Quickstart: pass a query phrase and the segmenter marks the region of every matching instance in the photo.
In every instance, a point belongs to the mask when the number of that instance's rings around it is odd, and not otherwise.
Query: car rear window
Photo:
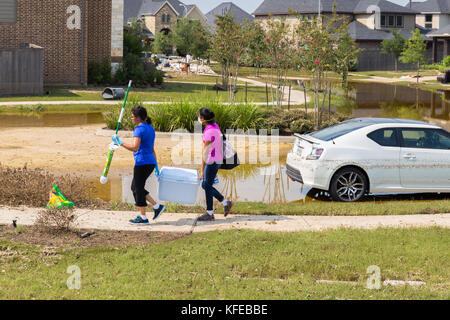
[[[369,124],[360,122],[352,121],[344,122],[339,124],[328,127],[310,134],[313,137],[321,140],[328,141],[332,140],[356,130],[367,126]]]

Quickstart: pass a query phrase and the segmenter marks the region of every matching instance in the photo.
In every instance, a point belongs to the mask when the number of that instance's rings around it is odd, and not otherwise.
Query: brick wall
[[[110,57],[111,51],[111,0],[18,0],[18,6],[17,19],[16,23],[0,23],[0,48],[17,48],[22,47],[24,43],[32,43],[44,48],[44,84],[78,84],[87,82],[87,60],[102,60],[105,56]],[[67,21],[72,14],[67,12],[68,6],[75,5],[82,9],[83,1],[85,5],[85,15],[81,22],[82,27],[84,23],[84,46],[82,46],[82,29],[68,29]]]
[[[110,60],[111,54],[111,15],[112,5],[111,0],[89,0],[88,5],[88,61],[97,61],[101,62],[106,57]]]

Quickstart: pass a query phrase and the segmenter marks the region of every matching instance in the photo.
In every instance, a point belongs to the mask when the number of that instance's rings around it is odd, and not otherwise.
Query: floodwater
[[[104,123],[102,112],[74,113],[49,113],[45,112],[43,113],[18,114],[0,113],[0,127],[6,127],[10,128],[17,127],[65,127],[78,126],[82,125]]]
[[[250,165],[241,165],[231,171],[220,170],[218,175],[219,183],[213,186],[228,199],[235,201],[248,202],[259,202],[277,204],[309,200],[307,195],[310,188],[305,188],[299,183],[291,181],[287,176],[285,170],[285,165],[281,163],[280,164],[268,166]],[[119,177],[110,179],[107,184],[101,185],[98,178],[91,180],[97,190],[96,196],[106,201],[113,200],[118,200],[127,203],[134,203],[134,199],[130,189],[132,180],[132,175],[130,171],[130,174]],[[158,183],[157,179],[153,174],[147,182],[146,188],[154,199],[158,199]],[[200,185],[198,190],[197,199],[197,203],[201,204],[205,203],[204,192]]]
[[[450,132],[450,90],[437,93],[418,89],[411,87],[372,83],[363,83],[355,82],[350,84],[348,104],[338,107],[338,111],[357,117],[387,117],[402,118],[426,121],[441,126]],[[231,171],[219,171],[219,184],[214,186],[229,199],[236,201],[275,203],[273,204],[306,201],[310,201],[316,198],[315,191],[290,180],[285,173],[285,164],[286,154],[281,155],[279,164],[269,166],[255,165],[242,165]],[[99,123],[103,123],[102,112],[92,113],[44,113],[27,115],[17,114],[0,114],[0,127],[67,127]],[[132,171],[120,177],[112,177],[106,185],[101,185],[97,178],[91,181],[96,187],[97,191],[95,196],[105,200],[119,200],[123,202],[134,203],[130,188],[132,176]],[[148,182],[148,189],[153,197],[157,199],[158,185],[156,178],[152,176]],[[199,187],[197,199],[198,203],[204,203],[204,191]],[[409,197],[408,196],[383,197],[380,199],[394,200]],[[427,199],[434,199],[439,197],[433,194]],[[415,197],[412,199],[423,199],[424,195]],[[340,85],[336,84],[334,90],[338,91]]]

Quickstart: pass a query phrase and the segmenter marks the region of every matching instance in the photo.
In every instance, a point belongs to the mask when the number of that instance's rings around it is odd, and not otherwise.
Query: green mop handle
[[[119,130],[121,122],[123,118],[124,113],[127,100],[130,88],[132,84],[132,80],[130,80],[128,86],[126,94],[122,108],[121,112],[119,117],[117,126],[116,131],[115,133],[117,134]]]
[[[111,165],[114,154],[114,149],[110,148],[102,176],[100,178],[100,182],[103,184],[107,183],[109,170]],[[115,133],[116,134],[118,133],[120,126],[124,113],[127,100],[129,92],[132,82],[132,80],[130,80],[128,86],[128,87],[124,101],[120,115],[118,121],[117,127]]]

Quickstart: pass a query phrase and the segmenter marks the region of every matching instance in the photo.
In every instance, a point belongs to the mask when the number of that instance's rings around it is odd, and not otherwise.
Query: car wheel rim
[[[364,192],[364,184],[363,177],[357,173],[353,172],[349,172],[341,175],[337,180],[337,184],[336,188],[338,197],[344,201],[354,201],[360,198]]]

